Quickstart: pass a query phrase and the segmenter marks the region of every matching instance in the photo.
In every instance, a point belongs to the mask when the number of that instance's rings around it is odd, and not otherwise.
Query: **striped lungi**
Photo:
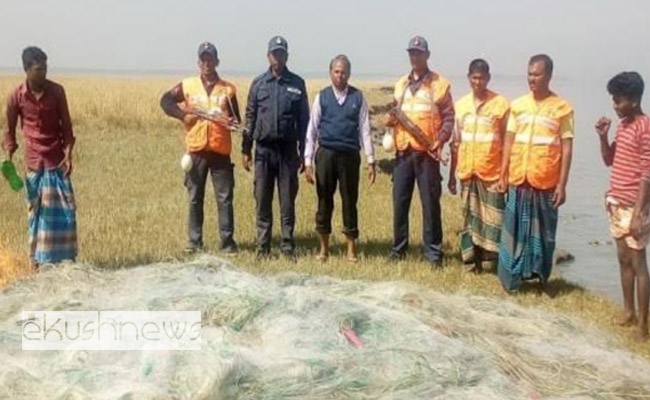
[[[553,191],[542,191],[526,186],[513,186],[509,188],[499,251],[499,260],[498,271],[502,285],[508,290],[517,290],[523,280],[539,278],[546,283],[551,274],[558,218],[558,211],[553,205]]]
[[[29,210],[29,234],[30,256],[32,260],[38,263],[55,263],[65,260],[74,260],[77,256],[78,251],[76,225],[76,211],[73,188],[70,179],[66,177],[60,168],[48,170],[44,169],[34,172],[29,172],[26,179],[27,199]]]
[[[478,261],[491,261],[496,260],[498,251],[505,203],[504,195],[495,190],[496,183],[487,183],[480,179],[474,177],[463,183],[461,195],[464,206],[464,227],[460,237],[460,246],[463,263],[471,263]],[[483,250],[481,260],[476,260],[475,247],[479,247]]]

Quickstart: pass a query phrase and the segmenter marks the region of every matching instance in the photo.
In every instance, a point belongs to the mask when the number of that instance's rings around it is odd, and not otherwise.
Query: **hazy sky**
[[[573,77],[583,74],[600,78],[625,69],[637,69],[650,80],[650,0],[445,0],[381,0],[279,1],[130,0],[0,0],[0,67],[20,68],[20,52],[26,45],[37,44],[49,54],[51,69],[64,68],[110,70],[192,70],[195,66],[197,45],[207,39],[218,45],[222,62],[222,70],[249,76],[266,68],[265,56],[268,39],[275,34],[285,35],[290,45],[290,68],[305,75],[325,73],[330,58],[339,53],[345,53],[352,59],[353,73],[392,76],[404,73],[408,68],[405,46],[412,35],[421,34],[429,40],[432,52],[432,65],[446,75],[464,75],[469,60],[482,56],[490,61],[494,74],[524,74],[527,58],[534,53],[547,52],[555,59],[557,75]]]

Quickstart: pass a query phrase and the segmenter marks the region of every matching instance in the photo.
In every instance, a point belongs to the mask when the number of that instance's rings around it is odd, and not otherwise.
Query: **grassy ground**
[[[73,179],[77,200],[81,261],[102,267],[115,268],[163,260],[184,259],[182,251],[186,238],[186,200],[179,160],[184,152],[182,127],[178,122],[164,116],[158,105],[161,93],[176,83],[176,79],[53,77],[66,86],[77,139]],[[415,195],[411,216],[411,251],[405,261],[397,264],[386,259],[392,235],[391,187],[390,175],[380,174],[374,186],[370,187],[365,179],[361,184],[359,210],[361,234],[360,263],[352,265],[345,261],[342,235],[334,234],[332,258],[324,265],[313,261],[317,245],[314,230],[316,192],[302,177],[297,204],[297,227],[298,258],[295,264],[279,257],[258,264],[254,258],[255,223],[252,175],[241,168],[238,136],[233,151],[236,170],[235,211],[237,239],[243,251],[232,260],[235,264],[255,273],[271,273],[287,270],[365,280],[403,280],[417,283],[442,292],[464,292],[512,300],[520,304],[581,317],[586,323],[602,328],[619,339],[622,345],[650,360],[650,344],[638,345],[628,340],[631,330],[612,327],[610,321],[618,310],[612,302],[554,276],[549,285],[549,295],[543,295],[532,288],[514,296],[505,295],[496,276],[489,273],[479,276],[467,273],[460,264],[456,241],[461,222],[460,202],[447,196],[443,198],[446,268],[433,272],[420,258],[421,219],[419,201]],[[3,183],[0,192],[0,285],[27,271],[25,260],[26,249],[26,209],[22,193],[13,193]],[[209,189],[206,201],[205,242],[209,253],[217,251],[216,210],[213,193]],[[357,85],[364,90],[371,106],[385,104],[391,97],[374,82]],[[4,110],[4,102],[10,91],[20,81],[21,77],[1,77],[0,82],[0,107]],[[244,106],[249,80],[235,80],[239,90],[240,105]],[[308,83],[311,99],[325,81],[312,81]],[[337,202],[334,224],[334,232],[340,232],[341,219]],[[22,154],[19,150],[16,160],[22,169]],[[390,157],[377,149],[380,160]],[[275,233],[279,214],[275,204]],[[2,114],[0,125],[4,130],[5,120]]]

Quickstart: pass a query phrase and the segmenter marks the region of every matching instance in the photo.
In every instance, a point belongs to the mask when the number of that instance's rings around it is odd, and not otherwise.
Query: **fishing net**
[[[263,277],[250,275],[217,258],[207,256],[188,263],[165,263],[111,271],[80,265],[69,265],[47,270],[34,277],[14,282],[0,294],[0,399],[42,398],[55,399],[380,399],[589,399],[650,398],[650,364],[617,348],[608,337],[571,318],[524,308],[501,300],[469,295],[445,295],[405,283],[370,283],[288,273]],[[21,351],[21,310],[69,310],[202,311],[201,351]]]

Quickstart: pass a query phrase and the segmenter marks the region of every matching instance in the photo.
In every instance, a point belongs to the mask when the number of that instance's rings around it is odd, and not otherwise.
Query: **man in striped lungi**
[[[47,56],[39,47],[28,47],[23,51],[22,60],[27,79],[17,87],[8,99],[6,111],[7,125],[3,146],[10,160],[17,149],[16,130],[18,120],[20,120],[25,140],[25,162],[27,169],[26,186],[29,211],[29,231],[30,259],[35,269],[44,263],[56,263],[66,260],[75,260],[78,252],[76,221],[76,211],[73,188],[70,179],[72,168],[72,151],[75,141],[65,93],[62,86],[47,79]]]
[[[452,161],[448,187],[452,193],[456,194],[456,173],[462,184],[461,196],[464,206],[464,227],[460,239],[460,245],[463,262],[472,265],[472,271],[481,273],[484,262],[495,262],[497,258],[505,203],[504,196],[505,187],[501,187],[500,183],[502,151],[509,109],[508,101],[502,96],[488,89],[490,78],[489,64],[484,59],[477,59],[470,62],[468,78],[472,91],[455,103],[457,127],[452,143]]]

